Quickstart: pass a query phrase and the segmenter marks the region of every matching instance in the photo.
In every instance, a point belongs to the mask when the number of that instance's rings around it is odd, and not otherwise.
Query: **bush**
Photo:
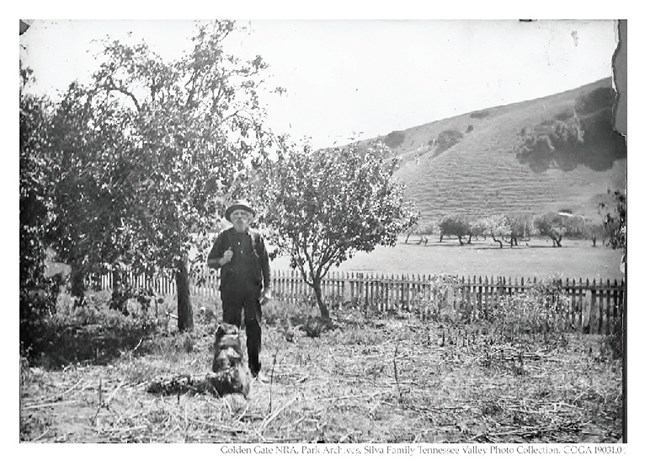
[[[571,329],[570,316],[572,307],[570,298],[564,291],[559,283],[554,281],[542,281],[527,289],[526,292],[510,295],[505,294],[499,297],[494,305],[486,308],[484,315],[490,326],[492,333],[498,337],[500,342],[509,342],[513,343],[526,341],[532,336],[541,334],[547,337],[563,333]]]
[[[41,340],[45,337],[47,330],[47,320],[53,316],[56,310],[55,298],[45,290],[38,290],[29,292],[21,291],[19,301],[20,323],[19,327],[20,345],[20,354],[26,358],[30,362],[42,352],[43,348]]]
[[[119,355],[121,351],[133,349],[145,340],[160,331],[166,321],[163,317],[159,318],[147,312],[126,316],[119,312],[108,308],[105,302],[88,302],[85,306],[75,307],[70,299],[67,304],[63,295],[57,309],[39,320],[30,332],[30,345],[26,351],[27,357],[32,364],[42,364],[51,368],[59,368],[70,363],[87,361],[95,363],[104,363]]]
[[[423,318],[430,319],[437,322],[452,322],[456,320],[457,316],[453,304],[454,297],[458,295],[461,286],[459,277],[454,275],[435,275],[429,283],[428,291],[419,294],[414,303],[416,312]]]
[[[312,304],[306,301],[292,303],[277,299],[275,299],[263,307],[263,320],[270,326],[289,328],[304,324],[308,318],[318,315],[317,308]]]
[[[401,145],[404,141],[405,137],[405,133],[401,131],[393,131],[387,135],[383,140],[386,145],[392,149],[396,148]]]
[[[573,110],[565,110],[559,113],[558,113],[554,116],[555,120],[559,120],[564,121],[574,116],[574,114]]]
[[[614,359],[621,359],[625,355],[623,342],[624,336],[624,330],[621,316],[614,318],[612,328],[612,332],[606,336],[604,341],[606,345],[610,350]]]
[[[615,92],[612,87],[600,87],[588,93],[580,95],[576,100],[576,111],[582,114],[589,114],[604,108],[611,110],[614,104]]]
[[[612,114],[615,92],[610,87],[603,87],[576,98],[575,109],[565,110],[555,115],[553,119],[546,119],[533,128],[523,128],[519,133],[519,141],[515,150],[519,161],[529,165],[534,172],[541,172],[553,167],[566,171],[572,170],[582,164],[594,170],[605,170],[612,167],[614,160],[626,158],[627,151],[625,138],[615,131],[612,126]]]
[[[435,142],[436,148],[434,156],[439,154],[454,146],[456,144],[462,139],[463,133],[455,129],[450,129],[444,131],[439,134]]]
[[[490,114],[489,110],[483,110],[479,111],[471,112],[470,117],[473,118],[481,119],[486,117]]]

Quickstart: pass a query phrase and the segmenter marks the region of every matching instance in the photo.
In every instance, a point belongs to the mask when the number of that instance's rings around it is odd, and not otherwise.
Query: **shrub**
[[[519,161],[529,165],[533,171],[540,172],[555,167],[565,171],[570,171],[582,164],[594,170],[605,170],[611,168],[614,160],[625,158],[627,154],[625,138],[615,131],[611,125],[614,96],[615,92],[610,87],[603,87],[582,95],[575,100],[575,109],[562,111],[550,119],[546,119],[533,128],[523,128],[519,133],[519,141],[515,150]]]
[[[460,141],[463,137],[463,133],[455,129],[451,129],[443,131],[439,134],[435,142],[436,148],[434,155],[438,155],[443,152],[452,147]]]
[[[624,330],[621,316],[614,318],[612,328],[612,332],[605,337],[604,342],[611,352],[614,359],[620,359],[625,355],[623,342],[624,336]]]
[[[280,327],[287,329],[296,326],[304,324],[311,317],[317,315],[317,310],[314,305],[306,301],[292,303],[276,299],[266,305],[263,309],[263,318],[266,323],[271,326]]]
[[[405,133],[401,131],[393,131],[387,135],[383,140],[386,145],[392,149],[393,149],[401,145],[404,141],[405,137]]]
[[[417,297],[414,304],[416,313],[420,314],[424,318],[432,319],[437,322],[453,322],[457,317],[453,304],[454,298],[458,295],[460,288],[460,280],[458,276],[453,275],[435,275],[429,283],[428,290],[421,292]]]
[[[510,295],[505,294],[499,297],[494,305],[486,309],[485,313],[486,319],[492,326],[493,330],[501,336],[504,341],[519,341],[528,336],[541,333],[558,333],[570,329],[569,316],[571,312],[571,300],[557,281],[542,281],[528,288],[526,292]]]
[[[558,113],[554,116],[555,120],[559,120],[563,121],[568,119],[575,115],[574,114],[573,110],[565,110],[559,113]]]
[[[482,110],[480,111],[476,111],[471,113],[470,116],[472,118],[481,119],[486,117],[490,114],[489,110]]]
[[[19,301],[20,325],[19,329],[20,339],[20,348],[21,354],[30,362],[42,352],[41,340],[45,335],[47,331],[47,322],[54,314],[56,310],[55,298],[47,290],[28,291],[21,291]]]
[[[576,99],[576,111],[582,114],[588,114],[606,108],[611,110],[613,106],[615,97],[615,91],[610,87],[601,87],[580,96]]]
[[[52,368],[58,368],[70,363],[87,361],[97,363],[104,363],[119,355],[121,351],[132,349],[154,334],[161,331],[166,319],[157,317],[147,312],[126,316],[119,312],[108,308],[105,302],[89,302],[85,306],[75,307],[73,303],[60,302],[58,309],[48,317],[40,320],[37,330],[32,332],[29,354],[30,362],[42,364]]]

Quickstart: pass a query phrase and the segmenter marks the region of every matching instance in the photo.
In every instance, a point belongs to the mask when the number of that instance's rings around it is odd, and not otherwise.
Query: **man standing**
[[[269,259],[262,235],[249,227],[256,213],[246,200],[238,200],[227,208],[224,217],[234,225],[219,234],[208,256],[207,266],[214,269],[221,269],[221,280],[220,287],[223,310],[223,321],[240,327],[242,308],[244,312],[247,340],[248,364],[253,376],[264,382],[266,378],[260,373],[261,367],[259,356],[261,349],[261,305],[270,299],[271,292]]]

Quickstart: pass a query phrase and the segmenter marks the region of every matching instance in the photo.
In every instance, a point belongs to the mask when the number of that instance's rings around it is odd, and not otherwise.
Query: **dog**
[[[239,328],[231,324],[224,323],[219,325],[215,333],[214,354],[212,366],[212,374],[209,374],[208,380],[214,389],[221,395],[233,393],[240,393],[247,397],[250,391],[250,385],[252,380],[252,376],[248,367],[244,361],[244,357],[239,334]]]

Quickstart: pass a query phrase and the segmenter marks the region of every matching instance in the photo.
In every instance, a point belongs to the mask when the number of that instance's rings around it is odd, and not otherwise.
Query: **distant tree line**
[[[417,244],[427,245],[430,237],[437,233],[440,243],[447,237],[456,238],[460,245],[469,245],[478,238],[489,239],[498,244],[500,249],[507,245],[513,247],[529,241],[532,236],[549,238],[554,247],[562,247],[563,239],[586,239],[591,241],[594,247],[599,240],[613,248],[622,248],[621,239],[620,208],[616,211],[608,211],[601,221],[592,221],[587,218],[566,212],[548,212],[540,215],[524,214],[499,214],[477,218],[471,218],[462,214],[450,214],[443,217],[437,222],[429,221],[421,221],[409,229],[406,236],[405,243],[418,238]],[[620,192],[615,195],[620,205]],[[601,204],[602,209],[607,206]]]

